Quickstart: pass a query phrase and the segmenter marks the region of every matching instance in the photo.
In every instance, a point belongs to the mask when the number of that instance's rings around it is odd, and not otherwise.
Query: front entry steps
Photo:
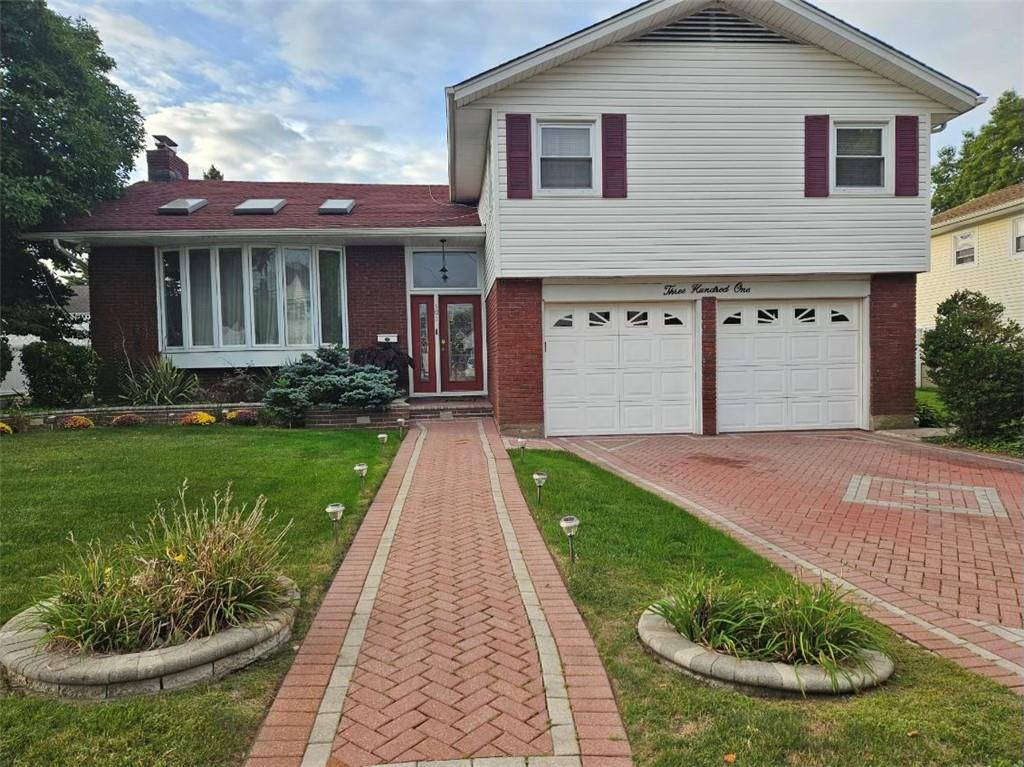
[[[432,420],[450,420],[468,418],[493,417],[493,407],[487,397],[480,397],[442,397],[412,398],[408,399],[409,417],[412,421]]]

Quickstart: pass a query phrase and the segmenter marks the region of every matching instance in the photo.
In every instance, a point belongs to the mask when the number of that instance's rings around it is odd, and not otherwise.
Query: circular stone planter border
[[[299,597],[295,582],[281,576],[280,580],[287,588],[289,604],[261,621],[231,628],[213,635],[165,648],[125,654],[79,655],[47,649],[44,644],[45,631],[38,623],[39,605],[29,608],[8,621],[0,631],[0,666],[12,688],[66,698],[101,700],[184,689],[200,683],[220,678],[269,654],[290,638]]]
[[[710,683],[753,694],[778,696],[831,695],[850,693],[876,686],[888,679],[895,669],[890,657],[875,651],[863,651],[862,656],[867,670],[853,669],[836,677],[836,688],[825,670],[817,665],[795,666],[783,663],[746,660],[710,650],[685,638],[664,618],[648,609],[642,615],[637,626],[641,641],[657,655],[689,674]]]

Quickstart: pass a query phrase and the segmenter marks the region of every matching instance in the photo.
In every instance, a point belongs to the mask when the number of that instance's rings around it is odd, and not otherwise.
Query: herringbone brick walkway
[[[611,689],[595,649],[532,520],[492,423],[460,421],[433,423],[410,433],[364,522],[252,749],[247,767],[363,767],[453,760],[469,767],[471,759],[503,758],[494,767],[545,767],[632,767],[628,744]]]
[[[1024,693],[1024,623],[1021,604],[1024,585],[1024,463],[977,455],[858,432],[726,435],[714,438],[685,436],[578,438],[556,441],[699,513],[777,563],[804,573],[817,569],[845,580],[877,602],[871,612],[906,637]]]

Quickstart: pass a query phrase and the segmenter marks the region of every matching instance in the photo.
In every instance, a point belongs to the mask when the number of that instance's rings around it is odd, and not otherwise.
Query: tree
[[[938,305],[936,327],[923,333],[922,355],[953,423],[965,437],[993,436],[1020,426],[1024,411],[1024,332],[1016,322],[1003,319],[1004,306],[975,291],[958,291]]]
[[[213,164],[211,164],[210,168],[203,173],[203,180],[214,180],[219,181],[224,180],[222,172]]]
[[[944,147],[939,150],[937,163],[932,170],[933,193],[932,198],[933,213],[940,213],[977,197],[1021,182],[1024,178],[1024,99],[1013,90],[1003,92],[992,111],[989,120],[977,133],[965,130],[960,148]]]
[[[50,11],[42,0],[25,0],[21,2],[4,2],[0,30],[0,99],[4,106],[0,137],[4,151],[0,155],[0,266],[3,276],[0,291],[4,332],[36,335],[49,340],[75,336],[74,320],[64,309],[71,292],[53,271],[73,272],[81,268],[78,254],[70,256],[48,243],[31,243],[21,239],[26,230],[52,225],[86,212],[99,201],[120,195],[143,141],[143,121],[134,98],[108,79],[116,63],[104,51],[96,31],[82,19],[69,19]]]

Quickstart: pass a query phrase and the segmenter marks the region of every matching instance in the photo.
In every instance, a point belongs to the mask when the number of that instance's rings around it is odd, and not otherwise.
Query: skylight
[[[201,198],[178,198],[159,207],[158,213],[164,215],[189,215],[207,205],[208,200]]]
[[[319,208],[319,214],[347,215],[352,212],[355,205],[355,200],[349,199],[326,199]]]
[[[277,198],[273,199],[249,199],[238,205],[234,209],[234,214],[262,215],[274,215],[284,207],[286,203],[286,199]]]

